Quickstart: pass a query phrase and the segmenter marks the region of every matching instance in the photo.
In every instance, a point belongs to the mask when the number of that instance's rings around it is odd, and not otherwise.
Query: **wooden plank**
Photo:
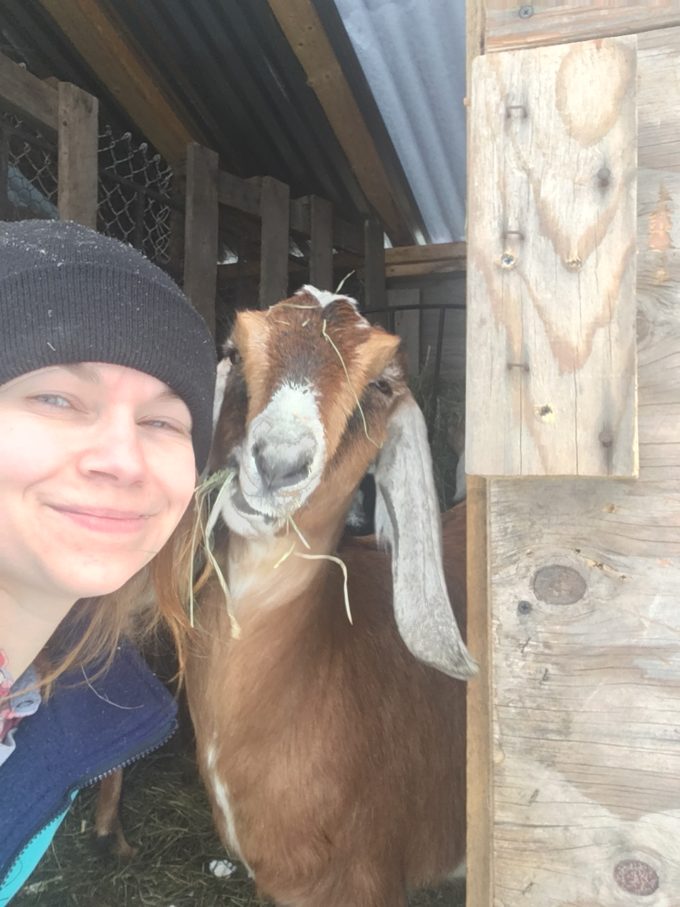
[[[215,305],[218,247],[218,155],[213,151],[192,142],[187,148],[186,167],[185,249],[184,272],[184,290],[192,303],[205,319],[211,330],[215,332]]]
[[[98,175],[98,100],[94,97],[76,86],[65,82],[60,82],[58,88],[58,206],[60,219],[71,220],[93,228],[97,227]]]
[[[259,217],[260,213],[261,196],[260,179],[243,179],[221,170],[218,175],[218,197],[219,203],[247,214]]]
[[[441,243],[421,245],[399,246],[385,249],[385,259],[386,265],[402,265],[414,263],[447,261],[465,259],[467,252],[466,242],[451,242],[449,243]]]
[[[365,254],[364,277],[364,306],[367,311],[385,308],[387,303],[385,279],[385,260],[384,237],[382,226],[376,219],[368,219],[365,223]]]
[[[316,196],[311,196],[310,201],[311,230],[310,267],[310,282],[319,289],[333,290],[333,236],[332,231],[333,207],[331,203]]]
[[[477,350],[468,367],[468,410],[476,431],[468,433],[466,453],[467,472],[482,475],[533,475],[630,476],[637,474],[635,331],[635,243],[636,183],[635,38],[628,37],[480,57],[474,63],[470,145],[474,167],[469,198],[468,275],[468,346]]]
[[[671,170],[680,158],[680,132],[677,125],[680,120],[680,93],[677,89],[678,73],[678,60],[680,53],[680,26],[647,33],[638,37],[640,75],[638,87],[639,127],[639,144],[638,151],[640,167]]]
[[[419,309],[421,298],[421,290],[417,288],[387,290],[387,307],[402,306],[412,306],[410,310],[397,311],[393,313],[394,323],[394,331],[402,340],[401,346],[405,354],[408,368],[409,375],[416,377],[420,372],[420,329],[421,313]]]
[[[260,285],[259,290],[259,308],[266,308],[287,297],[288,289],[289,216],[289,186],[271,177],[263,177],[261,187],[261,216],[262,224]]]
[[[678,153],[668,169],[653,169],[653,154],[638,178],[638,353],[640,474],[638,482],[582,481],[493,481],[489,483],[489,564],[494,650],[492,670],[494,769],[492,845],[495,855],[492,889],[495,907],[587,907],[647,903],[675,907],[680,889],[680,792],[673,780],[680,776],[680,612],[677,607],[680,566],[680,221],[680,157]],[[672,127],[680,97],[680,80],[662,81],[668,36],[659,31],[655,41],[638,54],[640,131],[651,150],[654,124],[662,136]],[[664,104],[652,89],[664,84]]]
[[[386,264],[385,273],[387,278],[393,279],[416,277],[425,277],[433,275],[465,272],[467,268],[466,258],[435,261],[412,262],[401,264]]]
[[[51,132],[56,132],[58,128],[58,100],[57,91],[54,87],[39,79],[0,53],[0,103],[22,117],[28,117]]]
[[[479,663],[479,675],[469,683],[467,690],[467,867],[466,902],[469,907],[492,907],[494,799],[494,781],[492,735],[492,660],[493,644],[488,604],[487,529],[487,492],[488,480],[471,475],[467,480],[467,645]]]
[[[526,4],[504,0],[487,0],[484,48],[487,53],[582,41],[636,33],[680,25],[680,7],[676,0],[663,0],[659,3],[601,0],[567,3],[551,0],[542,3]]]
[[[47,12],[89,66],[114,94],[127,113],[158,151],[172,163],[183,159],[188,143],[201,140],[202,136],[194,123],[187,123],[187,115],[177,98],[167,98],[167,86],[161,89],[157,77],[147,62],[139,56],[120,23],[112,21],[96,0],[39,0],[40,4]]]
[[[308,83],[317,96],[344,152],[348,159],[365,195],[385,226],[385,230],[394,243],[407,244],[413,240],[411,228],[404,220],[395,201],[390,182],[375,144],[333,50],[311,0],[268,0],[273,13],[307,75]]]

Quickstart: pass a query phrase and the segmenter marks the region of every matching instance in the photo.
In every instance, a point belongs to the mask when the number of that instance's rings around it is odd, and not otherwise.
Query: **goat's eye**
[[[235,346],[230,346],[225,352],[226,358],[228,358],[233,366],[238,365],[241,361],[241,356],[238,350]]]
[[[371,383],[371,387],[375,388],[382,394],[386,396],[392,396],[392,388],[389,382],[385,379],[378,379]]]

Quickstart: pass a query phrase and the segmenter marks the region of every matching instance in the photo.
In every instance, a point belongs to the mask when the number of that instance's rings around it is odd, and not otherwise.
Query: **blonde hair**
[[[69,624],[82,629],[70,634],[67,647],[59,627],[34,661],[40,678],[39,686],[43,695],[49,696],[55,681],[67,671],[96,665],[95,673],[87,676],[87,680],[95,679],[106,671],[112,662],[121,639],[127,638],[140,645],[156,632],[168,632],[176,652],[176,676],[181,683],[185,662],[186,642],[189,626],[186,605],[192,574],[191,527],[194,519],[193,501],[172,535],[152,561],[115,592],[99,597],[79,600],[69,612]]]

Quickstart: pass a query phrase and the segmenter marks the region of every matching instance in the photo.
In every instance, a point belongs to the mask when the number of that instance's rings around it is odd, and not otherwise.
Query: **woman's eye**
[[[40,403],[46,404],[47,406],[68,409],[73,408],[72,404],[68,399],[61,395],[48,393],[44,393],[33,396],[35,397],[31,398]]]
[[[163,419],[146,419],[143,424],[147,427],[158,430],[171,432],[175,434],[190,436],[191,432],[187,427],[176,422]]]

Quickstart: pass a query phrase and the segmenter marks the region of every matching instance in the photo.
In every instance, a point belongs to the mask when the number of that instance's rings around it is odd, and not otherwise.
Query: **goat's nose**
[[[309,436],[301,440],[299,438],[294,445],[275,439],[257,441],[252,448],[252,454],[259,474],[266,488],[270,491],[275,491],[297,485],[308,477],[316,447],[316,443],[313,437]]]

